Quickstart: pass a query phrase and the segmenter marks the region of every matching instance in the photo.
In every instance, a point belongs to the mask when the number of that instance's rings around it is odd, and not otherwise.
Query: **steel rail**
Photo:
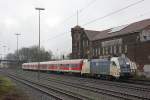
[[[51,81],[52,83],[52,81],[56,83],[56,82],[62,84],[69,86],[70,86],[82,89],[94,92],[103,94],[119,98],[128,100],[132,100],[133,98],[138,99],[150,99],[150,98],[143,97],[131,94],[124,93],[112,90],[106,89],[97,88],[93,86],[84,85],[77,83],[70,82],[66,81],[68,82],[64,81],[50,78],[49,80],[47,77],[48,81]],[[118,94],[120,95],[117,95]]]
[[[112,96],[118,98],[130,100],[135,99],[150,99],[150,98],[138,96],[136,95],[124,93],[112,90],[106,89],[96,88],[96,87],[84,85],[76,83],[63,81],[61,80],[49,78],[46,78],[47,80],[52,82],[52,81],[56,83],[63,84],[69,86],[78,88],[90,91],[98,93],[107,95]],[[45,85],[47,85],[46,83]]]
[[[73,92],[61,89],[53,86],[42,83],[36,82],[29,80],[16,76],[12,74],[9,74],[8,77],[12,78],[25,84],[31,87],[39,90],[42,91],[42,92],[47,94],[59,100],[63,100],[62,97],[58,97],[54,95],[53,95],[46,91],[39,88],[35,87],[35,85],[46,88],[47,89],[54,91],[57,93],[57,92],[68,96],[72,98],[74,100],[91,100],[91,98],[87,97],[84,96]]]

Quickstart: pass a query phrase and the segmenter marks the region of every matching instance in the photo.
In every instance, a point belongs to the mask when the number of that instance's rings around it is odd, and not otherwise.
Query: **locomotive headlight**
[[[126,64],[129,65],[130,65],[128,61]]]

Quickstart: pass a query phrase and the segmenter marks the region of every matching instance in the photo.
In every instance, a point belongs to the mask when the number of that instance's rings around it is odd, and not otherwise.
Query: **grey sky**
[[[0,0],[0,41],[2,41],[0,48],[1,47],[0,53],[5,52],[3,52],[2,45],[6,45],[7,49],[5,53],[12,52],[17,49],[16,48],[16,38],[15,33],[21,33],[21,36],[19,36],[19,48],[23,47],[27,47],[38,44],[38,13],[35,9],[35,7],[44,7],[45,9],[46,10],[41,12],[41,45],[47,49],[59,54],[66,53],[64,54],[71,52],[71,36],[70,31],[72,26],[73,28],[76,24],[76,15],[74,15],[76,13],[77,9],[81,9],[84,8],[82,12],[80,13],[79,14],[79,25],[84,28],[86,29],[97,30],[101,30],[121,25],[130,23],[136,21],[148,18],[150,18],[150,8],[149,3],[150,5],[150,0],[145,0],[142,2],[138,4],[120,12],[88,25],[84,26],[83,25],[87,22],[94,19],[105,15],[109,13],[124,7],[135,2],[139,1],[141,0],[96,0],[90,6],[89,4],[94,0]],[[72,14],[74,16],[69,19],[65,20],[67,18],[71,16]],[[9,52],[8,50],[10,47]],[[89,6],[87,7],[88,4]]]

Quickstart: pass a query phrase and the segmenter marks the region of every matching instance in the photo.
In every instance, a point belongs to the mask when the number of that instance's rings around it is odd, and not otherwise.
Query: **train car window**
[[[60,66],[62,65],[60,64],[55,64],[55,66],[59,67]]]
[[[69,64],[64,64],[65,67],[69,67]]]
[[[96,66],[99,66],[99,64],[100,63],[96,62]]]
[[[115,62],[113,60],[112,64],[113,66],[117,66]]]
[[[76,67],[78,65],[76,64],[71,64],[71,67]]]

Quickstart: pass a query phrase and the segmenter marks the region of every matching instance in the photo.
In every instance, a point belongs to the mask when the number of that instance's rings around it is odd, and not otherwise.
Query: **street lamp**
[[[46,10],[43,8],[36,8],[34,9],[39,11],[39,48],[38,52],[39,50],[38,63],[38,71],[37,78],[39,81],[40,73],[40,68],[39,70],[40,66],[40,14],[41,10]]]
[[[4,50],[3,59],[5,59],[5,50],[6,46],[5,45],[3,46]]]
[[[0,51],[1,60],[2,60],[2,52]],[[1,40],[0,42],[0,49],[1,51]]]
[[[17,59],[19,64],[19,60],[18,47],[18,36],[22,34],[17,33],[15,34],[17,37]]]

